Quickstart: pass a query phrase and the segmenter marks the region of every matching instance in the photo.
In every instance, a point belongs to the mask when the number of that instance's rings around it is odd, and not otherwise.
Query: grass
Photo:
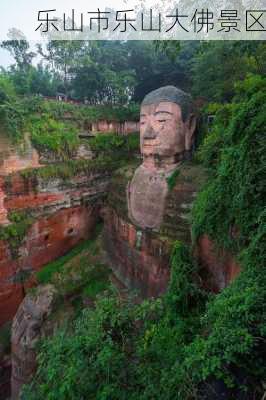
[[[46,265],[36,274],[38,282],[41,284],[46,284],[51,282],[52,278],[55,273],[59,273],[63,271],[65,264],[72,260],[75,257],[85,250],[91,250],[93,254],[95,251],[95,239],[99,234],[102,228],[102,224],[98,224],[93,235],[92,239],[83,241],[83,242],[76,246],[65,255]]]
[[[108,289],[109,285],[109,279],[108,279],[110,271],[109,270],[105,265],[101,264],[96,264],[98,265],[93,266],[88,275],[88,282],[86,286],[84,287],[83,292],[82,291],[83,296],[88,297],[94,299],[96,298],[97,294],[104,290]]]
[[[50,263],[45,266],[37,274],[38,283],[43,284],[50,283],[54,285],[58,292],[61,299],[74,308],[74,312],[77,316],[88,301],[92,304],[100,292],[107,290],[110,285],[109,277],[110,273],[110,269],[102,263],[101,252],[100,234],[102,229],[102,224],[97,224],[93,237],[89,240],[84,241],[71,250],[65,255]]]

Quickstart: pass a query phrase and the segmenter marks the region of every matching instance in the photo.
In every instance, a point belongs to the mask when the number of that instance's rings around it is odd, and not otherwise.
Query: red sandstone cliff
[[[9,162],[2,162],[0,173],[0,229],[9,224],[8,215],[22,212],[31,216],[32,221],[23,239],[16,243],[16,250],[14,255],[14,244],[11,239],[0,240],[0,326],[13,317],[24,296],[24,288],[33,283],[34,273],[47,263],[63,255],[79,242],[90,237],[98,218],[102,199],[106,192],[110,176],[110,172],[84,172],[65,180],[61,178],[51,176],[45,179],[36,177],[34,173],[26,177],[20,172],[26,166],[36,168],[35,159],[23,163],[20,156],[12,152],[12,169]]]

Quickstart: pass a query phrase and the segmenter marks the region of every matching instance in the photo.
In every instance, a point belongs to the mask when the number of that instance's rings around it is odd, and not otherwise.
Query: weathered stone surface
[[[149,169],[142,166],[140,166],[135,172],[134,176],[129,185],[129,192],[130,202],[129,215],[131,220],[140,227],[145,228],[158,228],[162,224],[166,196],[168,192],[168,188],[165,174],[163,172],[159,173],[155,173]]]
[[[217,293],[223,289],[239,274],[241,269],[239,264],[235,260],[231,254],[221,249],[217,249],[214,244],[207,235],[202,235],[204,236],[200,237],[197,244],[196,255],[202,267],[203,279],[204,286],[209,289]]]
[[[3,178],[4,197],[2,205],[9,212],[26,212],[33,216],[34,221],[23,240],[18,246],[16,258],[12,252],[8,241],[0,241],[0,325],[11,319],[15,313],[24,296],[25,287],[34,285],[34,273],[47,263],[63,255],[81,241],[90,237],[98,220],[103,198],[106,194],[110,178],[110,173],[90,173],[74,177],[70,180],[65,181],[58,178],[53,178],[46,180],[34,177],[25,178],[19,173],[13,174]]]
[[[80,145],[79,145],[77,150],[76,152],[75,159],[82,159],[89,160],[93,159],[93,153],[88,147],[83,144],[82,144]]]
[[[89,131],[96,132],[101,132],[106,133],[111,132],[115,132],[119,134],[128,134],[139,131],[139,122],[137,121],[123,121],[125,122],[114,121],[98,120],[100,121],[93,122],[88,128]]]
[[[29,139],[29,135],[26,133],[22,144],[16,146],[11,143],[7,136],[0,132],[0,175],[7,175],[14,172],[28,168],[37,168],[41,166],[39,162],[39,156],[36,150],[32,147]]]
[[[195,117],[192,112],[192,104],[190,96],[186,93],[172,86],[167,86],[155,90],[148,94],[144,99],[141,106],[140,117],[140,148],[143,159],[141,166],[137,168],[133,178],[128,186],[128,202],[129,216],[132,222],[140,227],[145,228],[159,229],[163,219],[166,197],[168,192],[167,179],[175,170],[178,170],[180,162],[185,158],[186,154],[190,151],[194,141],[195,121]]]
[[[104,230],[104,245],[108,259],[117,278],[129,288],[139,290],[139,294],[143,297],[155,297],[163,293],[166,288],[169,276],[169,244],[164,242],[148,233],[137,228],[132,224],[118,216],[114,210],[108,209],[106,212]]]
[[[35,371],[37,366],[36,359],[36,345],[40,339],[50,333],[52,332],[53,326],[49,321],[49,317],[53,311],[56,300],[56,293],[55,288],[51,285],[44,286],[39,286],[34,294],[29,294],[25,297],[18,310],[14,318],[12,326],[12,335],[11,339],[12,349],[12,367],[11,390],[11,396],[12,400],[16,400],[19,399],[19,395],[22,385],[30,382],[31,378]]]
[[[117,172],[112,181],[104,214],[104,245],[108,259],[116,276],[131,289],[138,289],[143,297],[154,297],[160,295],[166,290],[170,273],[169,258],[172,244],[174,240],[179,240],[187,244],[191,243],[191,232],[190,211],[197,192],[202,186],[206,180],[205,172],[198,166],[185,162],[180,169],[180,173],[176,180],[175,186],[167,195],[162,223],[160,229],[144,229],[132,223],[128,216],[126,193],[127,182],[131,180],[135,169],[129,168]],[[222,249],[218,250],[208,236],[204,235],[199,240],[195,248],[195,256],[201,268],[200,272],[203,286],[207,289],[217,293],[226,287],[240,272],[241,268],[232,255]]]
[[[205,180],[205,175],[201,168],[188,162],[183,164],[173,189],[169,191],[166,198],[163,219],[159,230],[142,228],[132,223],[128,216],[126,193],[127,182],[131,180],[134,170],[133,168],[124,169],[117,172],[111,183],[104,218],[104,245],[109,261],[116,276],[130,288],[139,290],[142,297],[155,297],[163,293],[166,289],[170,272],[169,261],[172,244],[176,239],[190,244],[191,239],[189,214],[195,195]]]

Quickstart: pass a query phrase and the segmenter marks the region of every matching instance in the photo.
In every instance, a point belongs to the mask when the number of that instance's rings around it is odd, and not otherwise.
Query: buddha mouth
[[[160,141],[157,139],[144,139],[143,144],[143,148],[159,147],[158,146],[160,145]]]

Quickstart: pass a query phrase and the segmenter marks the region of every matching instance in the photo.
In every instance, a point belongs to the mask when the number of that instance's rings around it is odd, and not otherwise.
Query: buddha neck
[[[183,153],[181,153],[174,156],[166,157],[162,157],[150,155],[148,156],[144,156],[143,159],[142,167],[152,172],[156,172],[160,173],[163,172],[166,174],[170,173],[179,166],[184,158]]]

